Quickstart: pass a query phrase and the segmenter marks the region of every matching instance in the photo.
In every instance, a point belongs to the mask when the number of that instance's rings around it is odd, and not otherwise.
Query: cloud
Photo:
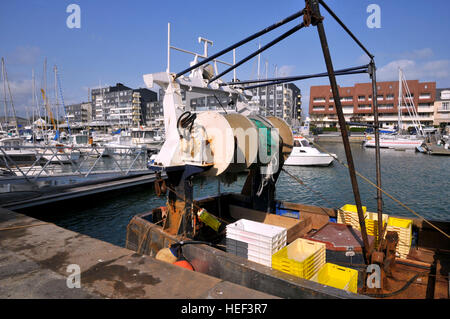
[[[295,66],[291,65],[284,65],[279,68],[278,69],[278,76],[284,77],[288,76],[293,75],[293,72],[295,68]]]
[[[402,59],[393,61],[382,67],[377,70],[377,78],[381,81],[390,81],[398,79],[398,68],[402,69],[406,78],[411,80],[415,79],[422,80],[432,80],[445,79],[450,77],[450,60],[440,60],[424,62],[418,62],[411,59]]]

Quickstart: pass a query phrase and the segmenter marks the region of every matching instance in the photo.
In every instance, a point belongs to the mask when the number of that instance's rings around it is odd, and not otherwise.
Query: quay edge
[[[93,299],[116,298],[124,299],[133,298],[172,299],[271,299],[276,297],[222,280],[160,261],[148,256],[140,255],[133,251],[56,226],[0,207],[0,298],[38,299]],[[70,264],[79,264],[81,272],[80,276],[81,288],[67,288],[67,278],[71,273],[66,271]]]

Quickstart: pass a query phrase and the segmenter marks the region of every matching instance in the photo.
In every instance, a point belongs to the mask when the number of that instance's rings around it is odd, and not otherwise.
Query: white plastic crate
[[[248,260],[249,260],[271,267],[272,255],[286,245],[287,233],[286,228],[266,224],[243,219],[242,219],[234,223],[226,226],[226,236],[231,239],[247,243],[248,245]]]

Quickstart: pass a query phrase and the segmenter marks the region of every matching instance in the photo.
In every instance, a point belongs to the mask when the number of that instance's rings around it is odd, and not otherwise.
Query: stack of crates
[[[398,257],[402,258],[406,258],[409,253],[411,247],[412,241],[412,220],[408,219],[404,219],[391,217],[389,217],[386,231],[394,231],[398,233],[399,240],[396,251]]]
[[[378,235],[378,213],[374,213],[368,212],[367,215],[365,222],[366,226],[367,234],[375,237],[375,240],[378,245],[379,240]],[[382,214],[383,229],[385,227],[389,217],[388,214]],[[358,229],[360,229],[359,226]]]
[[[360,229],[359,222],[358,214],[357,211],[357,207],[356,205],[346,204],[338,210],[337,219],[337,223],[351,225],[353,228]],[[367,208],[364,206],[362,206],[363,213],[365,218],[367,218]]]
[[[338,212],[338,217],[337,222],[343,224],[351,225],[354,229],[361,230],[358,217],[356,205],[345,204]],[[364,206],[362,206],[366,226],[367,234],[375,237],[376,242],[378,243],[378,214],[376,213],[367,212],[367,208]],[[382,214],[383,227],[385,226],[389,218],[388,214]]]
[[[326,263],[311,279],[313,281],[324,285],[329,286],[348,291],[353,293],[357,293],[358,271],[354,269],[344,267],[330,263]]]
[[[272,263],[272,255],[279,251],[281,249],[286,246],[287,234],[286,228],[266,224],[243,219],[226,226],[226,239],[227,251],[235,255],[243,257],[266,266],[271,267]]]
[[[315,275],[326,262],[326,244],[301,238],[298,238],[287,246],[276,253],[272,256],[272,268],[308,280]]]

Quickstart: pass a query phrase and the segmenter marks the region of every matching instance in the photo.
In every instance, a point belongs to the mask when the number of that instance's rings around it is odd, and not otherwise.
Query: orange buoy
[[[180,260],[173,263],[173,264],[181,267],[184,268],[194,271],[193,267],[192,266],[188,261],[184,260]]]

